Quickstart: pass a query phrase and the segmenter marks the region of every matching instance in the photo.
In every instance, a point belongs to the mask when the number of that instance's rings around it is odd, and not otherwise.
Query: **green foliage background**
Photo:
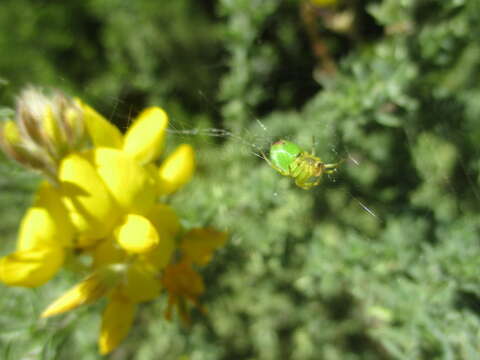
[[[19,89],[28,84],[57,87],[85,99],[124,129],[133,115],[147,105],[160,104],[171,114],[171,130],[200,130],[196,133],[170,133],[169,147],[184,141],[195,145],[200,163],[195,180],[174,197],[173,206],[193,225],[211,224],[232,234],[228,244],[204,272],[209,290],[203,300],[209,310],[208,316],[194,315],[194,325],[189,330],[163,320],[164,301],[143,305],[129,339],[110,357],[114,359],[480,359],[479,209],[480,97],[480,2],[476,0],[345,0],[343,7],[357,14],[351,34],[340,34],[326,28],[318,15],[316,29],[331,51],[339,71],[327,77],[313,55],[298,0],[136,1],[115,0],[61,1],[3,0],[0,5],[0,104],[12,108]],[[39,290],[0,287],[0,358],[5,359],[36,358],[41,359],[97,359],[96,339],[102,303],[47,321],[37,319],[42,308],[76,280],[67,272]],[[338,175],[311,191],[300,190],[254,155],[278,138],[288,138],[309,150],[315,135],[317,153],[328,162],[347,157]],[[20,216],[28,205],[38,179],[3,159],[0,166],[0,230],[3,254],[11,250]],[[233,136],[208,137],[208,128],[227,129]]]

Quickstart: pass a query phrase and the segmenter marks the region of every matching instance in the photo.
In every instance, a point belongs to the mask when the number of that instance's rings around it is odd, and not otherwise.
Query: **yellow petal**
[[[60,314],[74,309],[82,305],[94,302],[104,295],[109,288],[109,285],[104,276],[101,272],[96,272],[66,292],[51,304],[47,308],[41,315],[42,318]]]
[[[124,262],[127,255],[126,253],[113,238],[106,238],[108,239],[101,240],[91,251],[93,259],[93,267],[96,268],[107,265]]]
[[[215,250],[220,247],[223,246],[227,238],[227,234],[211,228],[195,228],[186,233],[181,243],[181,248],[185,258],[199,265],[206,265],[211,259]]]
[[[184,262],[174,264],[170,264],[163,273],[162,282],[164,286],[170,295],[183,296],[192,299],[199,297],[205,290],[203,279],[199,273],[193,269],[190,263]]]
[[[79,246],[88,246],[94,243],[97,239],[102,238],[109,234],[118,218],[120,210],[93,166],[88,155],[82,155],[73,153],[65,158],[60,165],[59,176],[63,203],[69,211],[69,217],[80,237]]]
[[[190,145],[182,144],[171,154],[168,157],[163,163],[159,169],[159,195],[166,195],[174,192],[189,181],[193,175],[195,167],[195,161],[193,149]]]
[[[41,117],[42,123],[41,127],[44,132],[44,134],[50,143],[55,144],[64,144],[66,140],[64,137],[54,113],[53,113],[51,105],[45,105],[42,118]]]
[[[100,176],[117,202],[125,212],[142,214],[148,211],[153,205],[155,201],[156,191],[156,180],[152,173],[139,164],[133,159],[117,149],[99,148],[94,151],[94,162]]]
[[[167,235],[162,235],[160,238],[159,244],[151,250],[141,255],[139,259],[145,266],[149,268],[153,271],[157,271],[162,269],[166,267],[171,261],[172,256],[175,249],[175,242],[173,238]]]
[[[118,128],[111,123],[89,106],[83,103],[79,99],[75,99],[84,112],[84,120],[90,137],[94,145],[98,147],[103,147],[122,148],[123,144],[123,137]]]
[[[73,227],[68,217],[67,210],[61,201],[60,195],[56,189],[47,182],[43,182],[37,191],[35,203],[25,214],[20,225],[19,234],[17,244],[17,250],[27,250],[44,246],[71,246],[73,237]]]
[[[140,263],[137,263],[129,267],[129,268],[124,279],[120,285],[119,290],[122,294],[122,295],[135,302],[142,302],[149,301],[155,298],[160,294],[161,286],[160,280],[155,273]]]
[[[162,282],[168,293],[168,304],[165,313],[165,317],[167,320],[171,320],[173,307],[176,307],[181,318],[185,325],[190,325],[190,320],[186,300],[194,304],[200,311],[205,312],[205,308],[200,303],[198,299],[204,292],[205,290],[203,279],[193,268],[191,263],[187,262],[179,262],[181,263],[169,264],[163,273]]]
[[[123,224],[119,226],[115,232],[116,240],[124,250],[130,253],[144,253],[153,249],[159,242],[159,236],[153,224],[146,218],[142,216],[134,214],[128,214]]]
[[[123,150],[141,164],[145,164],[156,159],[163,150],[164,140],[166,129],[168,125],[168,118],[166,113],[161,108],[155,107],[151,107],[144,110],[136,119],[125,135]]]
[[[1,259],[0,260],[0,281],[11,286],[15,286],[36,287],[42,285],[52,278],[62,266],[65,256],[64,251],[59,247],[45,247],[41,248],[15,252]]]
[[[156,229],[159,235],[159,243],[155,248],[141,256],[140,259],[146,266],[150,266],[157,271],[166,267],[170,263],[175,247],[175,238],[181,229],[180,221],[173,208],[165,204],[156,204],[146,216],[149,219]]]
[[[116,296],[111,299],[106,308],[102,318],[102,324],[99,342],[100,353],[104,355],[109,353],[119,345],[127,335],[132,325],[136,309],[136,305],[132,302],[120,296]]]
[[[164,204],[155,204],[151,209],[146,216],[154,225],[158,232],[162,233],[162,231],[171,237],[175,237],[181,229],[180,221],[173,208],[168,205]]]

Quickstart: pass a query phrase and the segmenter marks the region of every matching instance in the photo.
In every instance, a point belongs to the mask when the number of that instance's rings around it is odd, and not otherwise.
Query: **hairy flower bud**
[[[39,156],[32,156],[33,151],[29,150],[16,123],[9,119],[8,121],[4,122],[0,128],[0,146],[5,153],[11,158],[29,168],[39,168],[46,159],[41,160]]]
[[[87,134],[85,129],[83,109],[72,99],[58,92],[48,96],[35,88],[26,88],[17,99],[16,114],[16,123],[7,120],[0,133],[0,142],[5,152],[12,158],[27,167],[36,169],[41,171],[54,180],[61,160],[71,152],[81,150],[87,143]]]

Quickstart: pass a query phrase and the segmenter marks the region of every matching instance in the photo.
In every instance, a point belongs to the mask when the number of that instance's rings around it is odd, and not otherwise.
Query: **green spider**
[[[297,186],[303,189],[308,190],[320,184],[323,174],[330,174],[335,172],[341,162],[329,164],[323,163],[321,159],[315,156],[314,152],[310,153],[302,150],[298,145],[286,140],[279,140],[272,144],[270,148],[269,159],[262,153],[263,157],[271,167],[284,176],[293,177]]]

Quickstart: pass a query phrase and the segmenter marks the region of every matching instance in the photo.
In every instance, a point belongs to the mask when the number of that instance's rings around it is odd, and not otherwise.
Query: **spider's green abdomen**
[[[270,159],[272,164],[287,174],[288,174],[290,170],[289,167],[295,160],[302,151],[299,146],[289,141],[284,140],[280,140],[271,145],[270,152]]]

